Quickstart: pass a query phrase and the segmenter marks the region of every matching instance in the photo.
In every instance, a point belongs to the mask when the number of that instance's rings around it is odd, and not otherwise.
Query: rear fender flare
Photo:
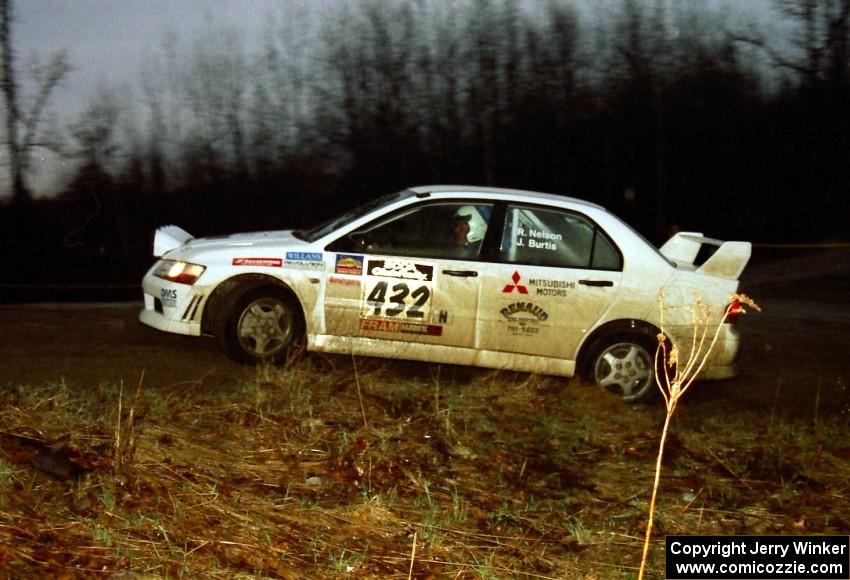
[[[661,330],[651,323],[637,319],[624,319],[607,322],[593,331],[582,344],[576,359],[576,369],[579,376],[586,380],[590,377],[591,368],[593,360],[593,353],[601,346],[615,337],[634,336],[649,340],[656,344]],[[669,343],[669,338],[664,337]]]

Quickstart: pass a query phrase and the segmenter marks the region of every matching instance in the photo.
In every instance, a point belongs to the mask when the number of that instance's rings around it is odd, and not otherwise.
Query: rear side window
[[[608,270],[622,270],[621,252],[601,228],[585,216],[569,211],[520,206],[509,206],[506,213],[505,222],[500,248],[500,257],[503,262],[539,266],[562,267]]]

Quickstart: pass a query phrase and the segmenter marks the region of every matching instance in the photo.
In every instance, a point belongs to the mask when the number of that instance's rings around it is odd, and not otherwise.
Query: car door
[[[622,276],[622,255],[608,236],[593,222],[582,214],[557,208],[518,204],[507,206],[497,261],[489,267],[483,277],[479,308],[479,347],[487,350],[572,359],[582,339],[611,306],[618,294]]]
[[[484,203],[454,202],[426,202],[382,217],[330,244],[327,249],[332,252],[333,270],[328,274],[324,297],[326,331],[329,335],[422,343],[456,347],[474,347],[476,339],[476,317],[481,279],[477,259],[493,205]],[[460,229],[467,230],[465,244],[458,244]],[[458,228],[459,222],[464,222],[467,228]],[[462,220],[456,216],[465,212]]]

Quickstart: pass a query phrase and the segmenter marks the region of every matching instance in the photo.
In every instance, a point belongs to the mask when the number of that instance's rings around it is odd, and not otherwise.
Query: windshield
[[[403,190],[400,192],[396,192],[376,198],[341,215],[308,229],[296,231],[292,233],[299,239],[309,242],[313,242],[324,237],[340,228],[373,211],[379,208],[394,202],[414,196],[416,194],[409,190]]]

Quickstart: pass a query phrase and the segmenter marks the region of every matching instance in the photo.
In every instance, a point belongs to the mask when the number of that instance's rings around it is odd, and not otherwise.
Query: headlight
[[[156,267],[153,273],[157,277],[170,281],[183,284],[191,285],[195,283],[205,270],[205,266],[174,260],[161,260]]]

